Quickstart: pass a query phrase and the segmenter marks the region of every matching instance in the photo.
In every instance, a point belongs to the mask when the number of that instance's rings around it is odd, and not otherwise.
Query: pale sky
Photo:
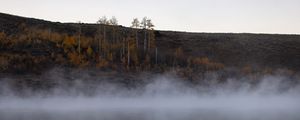
[[[95,23],[99,17],[106,15],[108,17],[113,16],[117,17],[119,24],[126,26],[130,26],[132,19],[135,17],[141,18],[145,16],[151,18],[156,26],[156,29],[163,30],[170,30],[196,32],[212,32],[255,33],[269,33],[292,34],[300,34],[300,0],[0,0],[0,12],[13,14],[21,16],[38,18],[52,21],[67,22],[72,22],[81,21],[87,23]]]

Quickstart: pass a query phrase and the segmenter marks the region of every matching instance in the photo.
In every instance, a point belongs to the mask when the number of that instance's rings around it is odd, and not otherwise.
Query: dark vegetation
[[[206,73],[212,72],[221,73],[218,79],[223,80],[231,76],[252,76],[253,79],[260,75],[267,74],[276,74],[278,70],[285,74],[294,75],[300,70],[300,35],[254,34],[212,33],[192,33],[154,30],[149,27],[140,29],[134,28],[129,28],[114,24],[109,25],[103,24],[67,23],[52,22],[36,19],[16,16],[0,13],[0,70],[1,74],[42,74],[46,71],[56,68],[64,68],[69,69],[74,68],[82,70],[92,70],[111,73],[115,75],[127,75],[138,74],[143,72],[162,73],[172,71],[182,78],[193,81],[204,78]]]

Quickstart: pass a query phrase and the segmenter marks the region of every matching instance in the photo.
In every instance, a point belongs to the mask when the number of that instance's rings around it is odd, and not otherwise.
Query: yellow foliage
[[[51,41],[55,42],[56,43],[61,43],[63,39],[63,35],[60,34],[55,32],[52,32],[51,35]]]
[[[92,45],[93,39],[89,37],[86,37],[82,36],[81,39],[81,43],[80,41],[81,45],[82,48],[87,48]]]
[[[42,39],[46,40],[50,40],[49,39],[51,36],[51,34],[49,30],[38,30],[40,31],[40,35]]]
[[[76,66],[80,65],[81,61],[81,58],[79,54],[75,52],[70,52],[69,54],[68,52],[68,57],[70,61],[70,63]]]
[[[5,40],[6,38],[6,34],[4,32],[0,32],[0,40]]]
[[[75,37],[71,36],[66,36],[68,37],[65,37],[63,44],[65,47],[70,48],[76,45],[76,42]]]
[[[93,54],[93,50],[90,45],[87,50],[88,57],[89,55],[91,57]]]
[[[113,53],[109,53],[107,57],[107,58],[109,61],[113,61]]]

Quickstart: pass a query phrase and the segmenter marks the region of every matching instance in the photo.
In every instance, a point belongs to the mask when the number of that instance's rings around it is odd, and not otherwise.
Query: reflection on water
[[[31,111],[26,110],[22,111],[11,111],[1,112],[1,120],[60,120],[118,120],[299,120],[299,113],[294,112],[294,113],[284,111],[272,112],[266,112],[248,113],[238,112],[240,111],[231,112],[211,110],[195,110],[185,111],[177,110],[179,111],[173,110],[164,111],[156,110],[135,110],[113,111],[87,111],[89,110],[83,111],[62,111],[58,112],[54,111]]]
[[[201,120],[278,120],[300,120],[300,103],[298,102],[300,99],[289,96],[264,97],[260,96],[233,96],[211,97],[180,96],[182,97],[169,97],[171,98],[158,97],[121,98],[119,97],[111,98],[103,98],[99,97],[95,98],[83,98],[79,97],[73,98],[65,98],[61,97],[49,98],[41,98],[11,99],[13,98],[6,99],[2,99],[0,103],[0,120],[56,120],[60,119],[69,120]]]

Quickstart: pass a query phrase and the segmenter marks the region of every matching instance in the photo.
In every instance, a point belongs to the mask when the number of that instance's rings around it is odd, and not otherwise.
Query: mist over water
[[[105,77],[92,77],[87,74],[81,74],[73,78],[72,82],[66,82],[65,77],[61,72],[52,72],[40,77],[34,77],[33,80],[38,79],[47,79],[57,86],[46,91],[34,89],[30,89],[22,86],[20,88],[22,94],[14,92],[11,81],[20,78],[1,78],[0,97],[0,120],[14,120],[18,119],[27,120],[54,120],[61,119],[84,120],[180,120],[269,120],[300,120],[300,86],[288,76],[276,75],[266,75],[262,77],[255,83],[247,78],[237,79],[229,79],[221,83],[217,83],[212,79],[208,79],[205,85],[195,85],[180,79],[174,75],[169,74],[161,75],[153,75],[148,78],[144,75],[139,76],[143,81],[135,81],[136,85],[128,86],[115,79],[120,79],[115,76],[113,78]]]

